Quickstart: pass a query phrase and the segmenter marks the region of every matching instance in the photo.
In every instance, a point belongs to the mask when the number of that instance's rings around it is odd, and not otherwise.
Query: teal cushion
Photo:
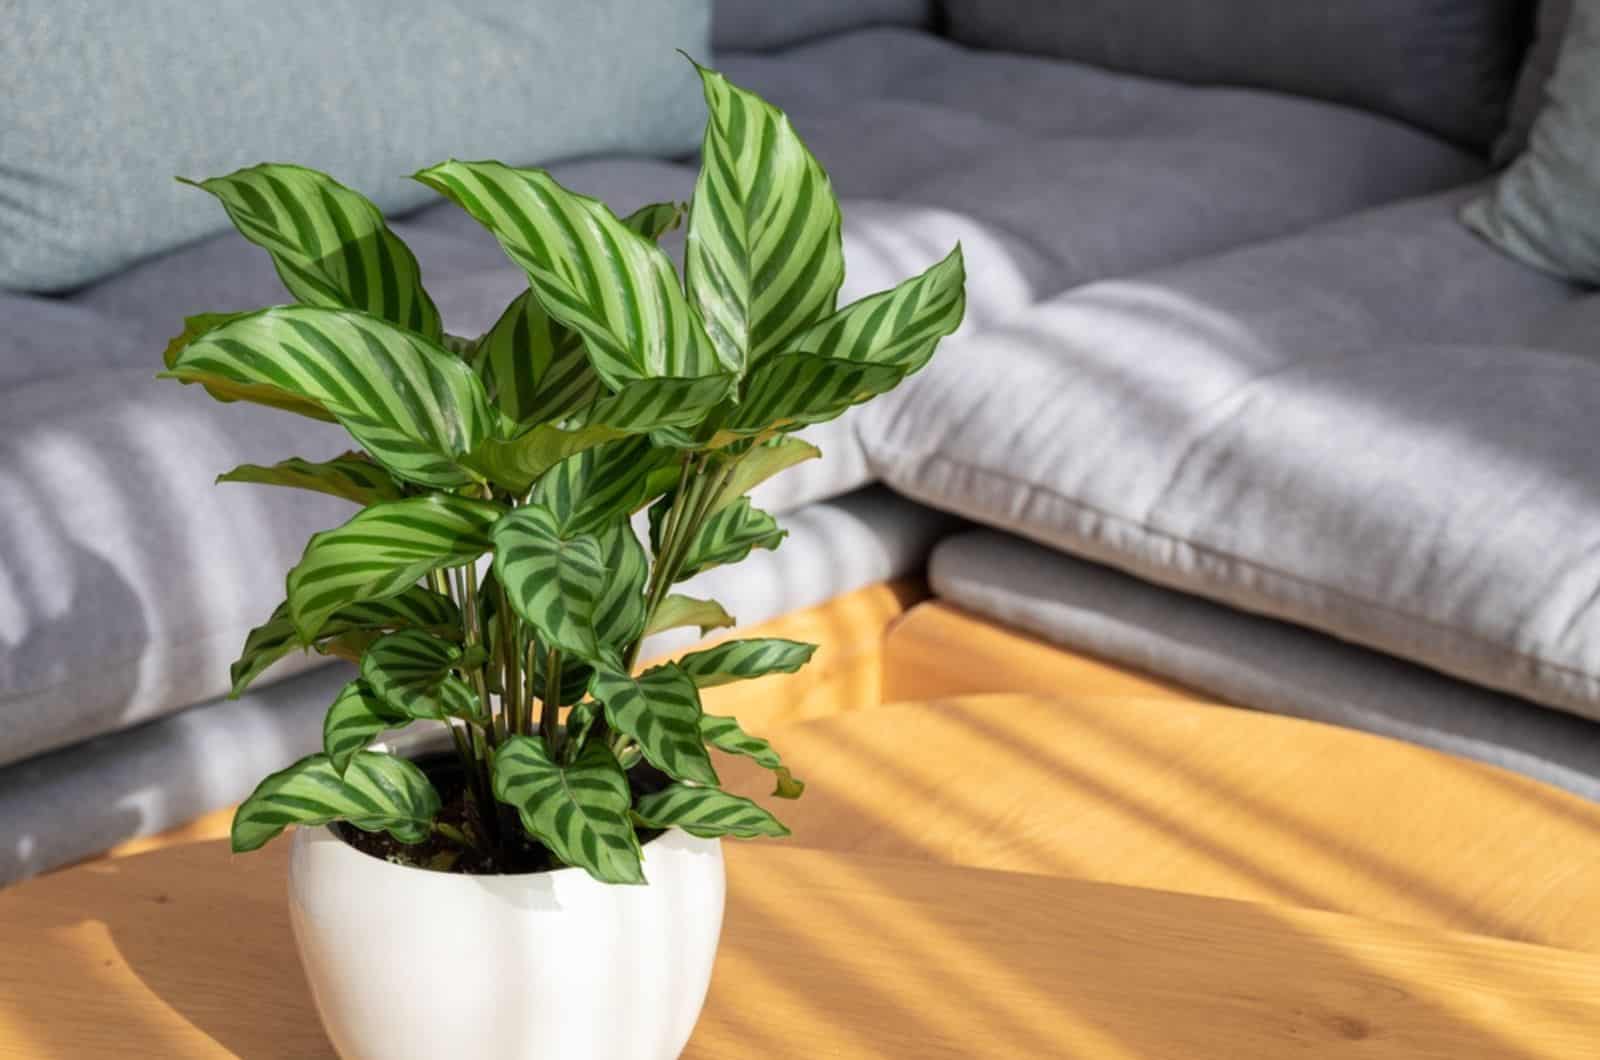
[[[1506,170],[1487,195],[1468,204],[1463,215],[1467,224],[1515,257],[1542,270],[1585,283],[1600,285],[1600,0],[1577,0],[1571,15],[1557,65],[1546,86],[1546,101],[1533,126],[1527,150]]]
[[[708,57],[711,0],[392,0],[384,4],[312,0],[104,3],[93,0],[10,0],[0,46],[0,288],[55,292],[91,282],[141,258],[228,227],[223,211],[207,194],[176,184],[174,176],[209,177],[262,161],[293,161],[328,172],[392,212],[414,207],[435,197],[407,174],[448,157],[495,158],[520,166],[591,154],[679,155],[694,150],[704,118],[698,79],[675,48]]]

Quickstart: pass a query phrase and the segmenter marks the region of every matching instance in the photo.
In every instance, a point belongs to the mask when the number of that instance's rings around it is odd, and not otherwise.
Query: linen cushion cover
[[[1527,150],[1505,171],[1489,194],[1469,205],[1463,215],[1469,225],[1509,253],[1532,266],[1591,285],[1600,285],[1600,0],[1576,0],[1557,65],[1545,88],[1545,104],[1532,127]]]
[[[1267,0],[945,0],[951,36],[979,47],[1045,54],[1153,77],[1210,85],[1244,85],[1321,98],[1357,106],[1404,120],[1460,143],[1486,149],[1502,127],[1518,61],[1522,0],[1342,0],[1336,3],[1277,2]]]
[[[92,281],[143,257],[228,227],[223,211],[203,193],[174,183],[174,175],[205,178],[263,161],[290,161],[325,170],[392,212],[428,202],[434,195],[406,175],[446,157],[494,157],[519,165],[598,153],[689,153],[697,145],[704,114],[697,77],[674,48],[704,57],[709,51],[710,0],[586,0],[395,0],[377,18],[367,6],[291,0],[265,5],[249,0],[218,0],[199,9],[184,0],[111,5],[87,0],[13,0],[5,6],[0,50],[0,288],[56,292]]]
[[[1317,629],[1531,700],[1600,720],[1600,466],[1593,460],[1593,410],[1600,405],[1600,362],[1530,346],[1528,338],[1575,301],[1572,287],[1516,263],[1479,242],[1453,219],[1468,190],[1386,208],[1307,233],[1134,279],[1093,284],[1031,309],[1001,328],[945,345],[929,367],[862,417],[862,437],[873,472],[910,496],[1150,580]]]

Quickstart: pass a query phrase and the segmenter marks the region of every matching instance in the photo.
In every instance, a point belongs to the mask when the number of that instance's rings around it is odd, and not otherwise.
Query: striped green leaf
[[[649,559],[626,514],[615,518],[596,534],[606,575],[599,599],[595,617],[596,634],[606,659],[617,657],[641,635],[647,618],[644,590],[648,577]]]
[[[646,760],[674,778],[714,785],[719,783],[699,730],[701,709],[695,684],[674,664],[655,667],[636,678],[618,670],[598,668],[590,684],[590,694],[605,707],[605,715],[612,728],[636,740]]]
[[[658,792],[640,797],[634,808],[634,818],[642,826],[656,828],[678,827],[693,835],[705,838],[732,836],[739,838],[782,837],[790,834],[789,830],[766,810],[750,800],[714,788],[675,784]]]
[[[776,638],[753,638],[725,641],[705,650],[690,653],[678,660],[678,664],[700,688],[714,687],[736,681],[755,678],[775,673],[795,673],[808,662],[816,650],[817,645]]]
[[[686,285],[724,362],[751,367],[768,354],[786,349],[793,336],[833,311],[844,273],[838,205],[827,176],[778,109],[711,70],[699,68],[709,113],[702,151],[702,164],[693,200],[684,258]]]
[[[771,515],[753,507],[748,498],[740,498],[708,520],[686,550],[684,562],[675,579],[681,581],[710,568],[742,560],[754,548],[775,549],[787,534]]]
[[[583,868],[602,883],[644,884],[639,844],[628,813],[631,799],[627,778],[604,741],[588,742],[570,765],[563,766],[551,758],[542,740],[526,736],[512,736],[496,751],[493,764],[493,790],[497,799],[515,808],[525,829],[565,864]]]
[[[370,689],[365,682],[358,679],[345,685],[325,716],[323,732],[324,753],[337,773],[343,776],[355,754],[365,748],[384,731],[408,725],[413,718],[392,707]]]
[[[575,758],[585,745],[588,735],[600,713],[598,705],[592,700],[583,700],[570,710],[565,723],[566,743],[563,751],[567,758]]]
[[[803,793],[805,784],[794,776],[783,764],[781,758],[768,741],[745,733],[735,718],[707,715],[701,715],[701,733],[707,744],[725,752],[748,757],[774,773],[776,781],[774,796],[787,799],[798,799]]]
[[[361,658],[361,676],[373,692],[392,708],[411,718],[441,720],[450,717],[480,721],[484,718],[486,709],[470,686],[450,671],[461,664],[463,652],[460,646],[417,629],[404,629],[382,636],[373,643]]]
[[[260,164],[225,176],[189,183],[216,196],[243,237],[268,251],[286,288],[301,304],[360,310],[438,342],[442,336],[439,314],[421,284],[420,270],[410,249],[388,228],[380,211],[366,198],[323,173],[293,164]]]
[[[474,346],[474,366],[492,401],[513,421],[525,429],[569,417],[594,404],[602,390],[579,333],[551,319],[530,289],[517,297],[490,330]],[[622,220],[624,226],[651,241],[678,225],[683,208],[674,202],[646,205]],[[604,419],[623,419],[627,402],[639,400],[638,395],[612,404]]]
[[[702,635],[718,628],[734,626],[736,620],[716,601],[698,599],[678,594],[669,594],[660,603],[643,634],[648,635],[667,630],[687,626],[697,626]]]
[[[386,470],[360,453],[351,452],[333,460],[315,463],[294,457],[271,466],[246,464],[220,475],[216,481],[274,485],[290,487],[337,496],[364,506],[403,497],[403,489]]]
[[[509,440],[489,439],[471,455],[471,463],[497,486],[516,494],[526,493],[536,481],[565,459],[600,444],[623,437],[624,432],[602,426],[571,429],[545,424],[528,430]]]
[[[605,443],[563,460],[540,479],[535,498],[554,513],[562,534],[593,532],[611,523],[619,515],[629,515],[646,502],[648,489],[659,480],[654,473],[673,460],[675,454],[652,447],[647,438],[637,436]]]
[[[299,563],[287,574],[288,606],[293,625],[303,644],[319,636],[332,615],[353,603],[388,599],[406,592],[432,571],[473,561],[491,546],[490,531],[506,510],[499,504],[438,493],[383,503],[365,509],[341,526],[312,536]]]
[[[601,202],[566,190],[543,171],[513,169],[496,162],[451,161],[417,173],[417,178],[458,203],[496,236],[509,256],[527,273],[536,296],[551,316],[583,335],[596,372],[613,391],[644,379],[720,377],[729,388],[739,364],[722,362],[684,296],[671,261],[654,243],[630,230]]]
[[[201,380],[204,387],[213,398],[222,402],[245,401],[329,422],[337,422],[335,417],[317,401],[265,383],[243,383],[218,377]],[[164,365],[169,371],[175,368],[179,355],[195,340],[234,320],[251,315],[247,312],[197,314],[185,318],[183,331],[169,341],[164,353]]]
[[[326,619],[315,642],[319,650],[333,655],[332,643],[352,634],[374,635],[392,629],[415,627],[443,636],[460,636],[460,612],[449,598],[419,586],[412,586],[393,598],[356,602],[340,608]],[[266,622],[252,630],[247,637],[239,659],[232,664],[230,698],[236,698],[272,663],[303,647],[286,602],[279,605]]]
[[[493,326],[479,338],[473,349],[473,367],[489,399],[513,423],[533,425],[540,421],[534,417],[541,403],[541,385],[553,362],[557,344],[573,339],[573,333],[550,319],[531,291],[525,291],[512,301]]]
[[[754,434],[778,425],[815,423],[834,418],[851,406],[889,390],[928,361],[940,340],[959,327],[965,308],[963,261],[959,244],[944,260],[894,288],[860,300],[791,338],[786,348],[753,368],[746,381],[742,401],[723,424],[725,430]]]
[[[681,223],[686,209],[684,204],[672,202],[664,202],[645,205],[622,219],[622,224],[631,231],[644,238],[653,242],[674,229]]]
[[[605,648],[597,625],[610,572],[606,568],[606,554],[598,537],[590,533],[563,537],[556,515],[546,506],[530,504],[508,514],[493,529],[494,569],[514,610],[536,631],[542,644],[587,662],[612,661],[616,653]]]
[[[289,305],[242,316],[199,337],[184,348],[167,374],[188,383],[221,381],[247,385],[265,384],[316,402],[331,412],[373,457],[401,478],[445,489],[474,481],[460,459],[490,437],[495,420],[481,385],[465,363],[436,344],[379,319],[354,311]]]
[[[422,771],[406,760],[374,751],[358,751],[352,756],[342,776],[325,754],[313,754],[266,778],[236,810],[231,831],[232,850],[238,854],[257,849],[292,825],[315,826],[341,820],[367,832],[386,832],[401,843],[416,844],[425,840],[442,805],[439,795]]]

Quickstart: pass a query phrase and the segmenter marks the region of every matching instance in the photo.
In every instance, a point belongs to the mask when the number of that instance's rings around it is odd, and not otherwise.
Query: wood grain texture
[[[878,704],[882,698],[883,648],[887,628],[928,595],[922,579],[909,578],[870,585],[822,604],[731,633],[711,637],[677,655],[735,637],[773,637],[815,643],[821,646],[811,662],[798,673],[729,684],[704,691],[702,698],[707,712],[737,716],[746,730],[759,734],[781,723],[817,718]],[[230,806],[160,833],[130,839],[109,849],[101,857],[120,857],[154,850],[173,844],[228,836],[233,811]],[[647,661],[651,666],[675,655]]]
[[[685,1056],[701,1060],[771,1057],[1072,1057],[1104,1060],[1391,1056],[1444,1060],[1538,1060],[1586,1056],[1600,1031],[1600,957],[1313,912],[1044,877],[759,844],[729,844],[729,899],[723,943],[705,1013]],[[332,1052],[320,1032],[293,949],[284,896],[285,843],[243,858],[210,841],[79,867],[0,894],[0,1058],[327,1058]]]
[[[1083,655],[985,619],[938,599],[917,604],[890,626],[884,651],[883,700],[890,702],[990,693],[1125,695],[1210,702],[1207,698],[1164,680]]]
[[[1600,952],[1600,806],[1508,772],[1371,735],[1275,715],[1163,698],[1080,695],[1066,688],[1055,699],[990,695],[923,704],[896,704],[785,728],[771,737],[786,762],[809,786],[798,803],[768,799],[771,778],[733,759],[716,762],[729,788],[760,798],[794,830],[797,845],[1085,879],[1324,910]]]

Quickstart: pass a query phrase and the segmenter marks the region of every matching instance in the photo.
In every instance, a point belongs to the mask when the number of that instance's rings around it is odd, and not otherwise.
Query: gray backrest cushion
[[[1467,146],[1486,150],[1502,126],[1521,45],[1522,0],[1186,0],[943,0],[951,37],[978,47],[1045,54],[1149,76],[1203,84],[1226,84],[1272,89],[1350,104],[1401,119]]]
[[[934,19],[933,0],[715,0],[712,36],[713,48],[718,51],[761,51],[774,49],[816,37],[874,25],[930,26]]]
[[[1531,127],[1544,103],[1546,85],[1555,68],[1567,24],[1571,16],[1574,0],[1541,0],[1538,6],[1537,25],[1517,79],[1505,128],[1493,147],[1493,159],[1498,166],[1508,163],[1526,148]]]
[[[53,292],[81,285],[144,257],[227,227],[223,211],[203,193],[176,184],[173,176],[209,177],[262,161],[298,162],[330,173],[392,211],[415,207],[434,195],[406,175],[451,156],[530,164],[599,153],[687,153],[696,146],[704,112],[697,78],[675,47],[701,57],[709,53],[710,0],[393,0],[382,7],[311,0],[107,3],[90,0],[5,0],[0,15],[0,288]]]
[[[1468,225],[1519,260],[1556,275],[1591,285],[1600,285],[1600,0],[1576,0],[1555,70],[1545,88],[1545,103],[1533,125],[1527,150],[1499,177],[1489,194],[1469,204],[1462,214]]]

